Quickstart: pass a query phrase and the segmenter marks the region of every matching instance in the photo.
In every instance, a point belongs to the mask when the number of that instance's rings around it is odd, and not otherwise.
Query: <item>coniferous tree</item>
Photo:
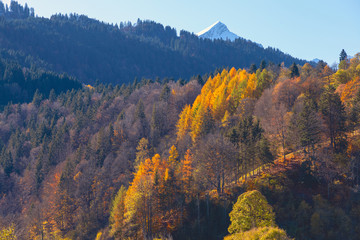
[[[54,101],[56,100],[56,96],[54,88],[53,90],[52,88],[49,94],[49,100],[53,102]]]
[[[257,69],[256,65],[255,64],[251,64],[250,68],[249,69],[249,73],[251,74],[252,73],[256,73]]]
[[[300,76],[299,70],[296,64],[294,63],[290,66],[289,70],[290,68],[291,74],[290,72],[290,77],[293,78]]]
[[[299,115],[299,118],[297,122],[297,127],[299,131],[300,137],[300,143],[302,147],[307,148],[307,151],[310,153],[311,150],[314,150],[315,144],[316,144],[320,141],[321,125],[320,120],[318,114],[317,116],[316,107],[314,102],[308,95],[304,101],[304,106],[302,110]]]
[[[13,171],[14,166],[13,162],[13,158],[11,152],[7,152],[4,147],[1,154],[1,164],[3,168],[6,175],[9,176]]]
[[[339,57],[339,62],[341,62],[347,59],[347,54],[343,48],[342,50]]]
[[[104,128],[101,128],[99,132],[98,133],[96,147],[96,152],[95,150],[96,156],[96,164],[98,167],[102,167],[104,161],[107,153],[106,150],[106,138]]]
[[[137,104],[136,106],[135,115],[135,119],[137,119],[144,120],[145,118],[145,114],[144,110],[145,110],[143,101],[140,99]]]
[[[165,84],[161,92],[160,96],[160,100],[167,102],[170,96],[170,89],[168,85],[166,84]]]
[[[38,89],[37,89],[33,97],[33,99],[32,103],[37,107],[39,107],[42,100],[42,96],[39,91]]]
[[[325,90],[323,94],[321,95],[320,100],[319,107],[324,119],[328,129],[328,135],[330,139],[331,146],[334,151],[344,150],[343,145],[346,144],[346,136],[345,134],[346,128],[345,124],[346,120],[346,115],[345,108],[334,88],[333,86],[328,86]]]
[[[267,64],[265,60],[262,60],[260,64],[260,68],[259,68],[261,71],[267,67]]]
[[[161,118],[157,112],[156,108],[156,104],[153,105],[153,110],[152,115],[150,129],[151,140],[151,144],[154,148],[157,144],[161,133],[160,118]]]
[[[259,122],[254,120],[253,116],[249,116],[240,121],[238,125],[230,130],[227,136],[229,137],[230,141],[236,145],[238,149],[239,153],[239,157],[237,163],[237,168],[235,174],[237,177],[240,173],[240,166],[244,172],[248,172],[254,170],[257,165],[271,162],[273,160],[273,156],[270,151],[269,144],[267,140],[263,135],[263,130],[260,126]]]

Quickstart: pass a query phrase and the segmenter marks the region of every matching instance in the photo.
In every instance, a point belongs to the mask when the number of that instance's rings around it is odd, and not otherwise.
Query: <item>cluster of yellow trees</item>
[[[190,200],[191,192],[192,161],[190,151],[187,151],[185,157],[181,161],[178,159],[179,155],[174,145],[169,152],[170,156],[165,159],[161,158],[159,154],[155,154],[153,157],[140,162],[138,169],[128,189],[121,188],[114,201],[111,213],[111,224],[112,234],[122,239],[130,239],[151,238],[161,235],[165,235],[174,231],[180,224],[186,215],[185,204]]]
[[[338,89],[337,91],[340,92],[342,102],[346,104],[352,104],[352,99],[354,98],[360,87],[360,52],[348,62],[344,61],[339,67],[338,71],[331,76],[331,80],[333,84],[337,85]]]
[[[200,135],[207,132],[215,122],[221,122],[226,125],[229,116],[235,113],[241,103],[241,100],[247,98],[256,98],[260,96],[263,90],[271,84],[273,77],[271,73],[264,68],[262,71],[258,70],[256,74],[254,73],[250,74],[246,70],[233,68],[229,71],[225,70],[213,77],[209,77],[206,83],[202,89],[201,94],[197,97],[192,106],[188,105],[182,111],[177,127],[178,130],[177,135],[178,140],[182,139],[188,134],[190,135],[192,140],[195,142]]]

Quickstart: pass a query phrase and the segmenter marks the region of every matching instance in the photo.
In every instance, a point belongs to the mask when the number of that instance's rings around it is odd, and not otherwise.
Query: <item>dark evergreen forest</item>
[[[4,5],[0,3],[0,50],[3,57],[15,60],[23,66],[30,68],[35,67],[59,73],[66,73],[78,79],[81,83],[93,84],[98,80],[105,83],[119,84],[132,82],[136,78],[161,78],[188,79],[194,75],[209,73],[223,67],[248,67],[252,64],[259,65],[262,60],[279,64],[283,62],[287,67],[293,63],[304,64],[303,60],[297,59],[274,48],[263,48],[251,41],[240,38],[233,42],[219,40],[215,41],[200,39],[194,34],[181,30],[179,37],[175,29],[150,21],[144,21],[138,20],[136,24],[122,23],[112,25],[81,15],[74,14],[66,15],[57,14],[48,19],[34,16],[34,10],[19,5],[16,1],[12,1],[9,9],[5,9]]]

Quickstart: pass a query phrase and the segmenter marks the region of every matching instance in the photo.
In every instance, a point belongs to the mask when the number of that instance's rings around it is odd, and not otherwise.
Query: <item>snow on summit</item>
[[[198,36],[201,38],[205,38],[213,40],[216,39],[220,39],[233,41],[238,38],[240,37],[229,31],[229,30],[226,25],[222,23],[219,21],[217,21],[217,22],[205,29],[196,34]]]

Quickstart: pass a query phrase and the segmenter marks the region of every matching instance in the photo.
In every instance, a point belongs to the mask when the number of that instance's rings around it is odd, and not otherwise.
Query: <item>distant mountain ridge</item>
[[[30,68],[34,67],[59,73],[66,73],[77,78],[83,83],[92,84],[97,81],[118,84],[133,82],[135,78],[139,79],[172,78],[176,80],[180,78],[188,79],[195,75],[201,75],[213,72],[217,69],[225,67],[248,68],[253,63],[257,65],[263,60],[277,64],[284,62],[285,66],[290,66],[293,62],[303,65],[306,61],[295,58],[276,49],[269,47],[265,49],[254,42],[241,38],[237,38],[233,41],[213,41],[182,30],[178,36],[176,29],[151,21],[139,21],[135,24],[121,22],[119,26],[104,23],[86,16],[74,14],[66,15],[53,15],[50,19],[37,17],[19,4],[13,0],[10,6],[0,18],[0,53],[3,58],[17,61],[24,67]],[[217,23],[212,28],[226,32],[228,36],[232,36],[221,23]]]
[[[229,30],[225,24],[219,21],[215,22],[215,23],[196,34],[198,36],[201,38],[205,38],[213,40],[215,39],[219,39],[226,40],[235,41],[235,39],[240,38],[239,36],[230,31]]]

